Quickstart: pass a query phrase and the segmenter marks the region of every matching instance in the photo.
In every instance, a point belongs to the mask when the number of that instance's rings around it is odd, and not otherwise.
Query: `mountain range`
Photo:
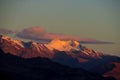
[[[39,59],[41,60],[45,58],[45,61],[47,58],[48,62],[47,63],[52,67],[53,64],[54,66],[65,67],[64,70],[68,70],[68,72],[66,73],[67,71],[61,73],[65,73],[72,76],[76,76],[76,80],[81,80],[83,79],[77,76],[85,72],[86,76],[90,76],[94,73],[95,74],[97,74],[93,76],[101,75],[105,77],[114,77],[112,78],[107,79],[109,80],[115,78],[116,80],[120,80],[120,68],[119,70],[120,64],[120,58],[117,56],[109,55],[89,49],[84,46],[80,44],[80,42],[73,40],[63,40],[55,39],[48,43],[44,43],[30,42],[26,42],[19,40],[10,38],[10,37],[4,35],[0,35],[0,45],[1,53],[8,56],[9,54],[9,57],[7,61],[5,59],[6,63],[4,66],[9,64],[11,69],[13,68],[14,70],[14,66],[13,65],[17,66],[16,69],[18,68],[18,64],[20,65],[21,64],[24,65],[19,69],[24,69],[23,66],[28,65],[32,66],[33,66],[35,61],[35,64],[39,63]],[[88,78],[82,80],[104,80],[97,77],[98,79],[90,79]],[[18,74],[15,73],[13,74],[18,76],[19,74],[24,78],[24,75],[21,75],[21,71],[17,71],[20,72],[20,73]],[[14,61],[15,59],[19,61],[21,61],[20,64],[16,62]],[[4,72],[3,70],[7,68],[2,67],[1,69],[2,69],[3,73],[7,71],[5,70]],[[69,79],[67,78],[64,80],[73,80],[73,78]],[[2,64],[4,61],[4,56],[1,61],[3,61]],[[45,66],[46,65],[48,64],[44,63],[45,65],[41,64],[41,65]],[[11,56],[14,56],[14,58],[11,58]],[[59,74],[62,74],[60,73],[57,75],[60,77]],[[28,60],[28,62],[27,64],[26,60]],[[28,64],[29,63],[29,59],[30,60],[30,64]],[[32,67],[29,69],[33,68],[34,70],[34,67]],[[32,64],[32,60],[34,61]],[[73,70],[73,74],[72,72],[71,70]],[[87,73],[91,73],[89,74],[87,75]],[[59,80],[63,80],[65,79],[61,79]],[[59,69],[55,69],[58,70],[59,72]],[[40,68],[39,68],[40,70],[42,69]],[[9,72],[9,71],[6,72],[10,73]],[[71,72],[70,75],[69,72],[70,72]],[[38,73],[33,74],[34,75]],[[54,75],[56,74],[54,73],[53,73]],[[10,63],[8,62],[11,61]],[[42,61],[44,62],[44,60]],[[50,64],[49,62],[50,60]],[[13,64],[14,62],[15,64]],[[53,80],[55,80],[54,78]],[[10,71],[11,73],[11,70]],[[79,73],[76,73],[77,72]],[[45,74],[44,75],[45,77]]]

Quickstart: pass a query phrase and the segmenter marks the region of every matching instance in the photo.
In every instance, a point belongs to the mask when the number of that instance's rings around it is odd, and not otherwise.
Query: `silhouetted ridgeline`
[[[0,80],[115,80],[114,78],[110,77],[106,77],[106,78],[101,76],[97,74],[91,73],[80,68],[69,68],[71,67],[61,65],[57,63],[51,61],[51,60],[44,58],[38,58],[24,59],[20,57],[14,56],[9,54],[5,54],[0,48],[0,65],[1,63],[0,70]]]

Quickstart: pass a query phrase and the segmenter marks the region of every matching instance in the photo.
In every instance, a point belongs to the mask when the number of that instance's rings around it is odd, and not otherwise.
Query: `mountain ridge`
[[[109,72],[109,74],[104,74],[111,71],[114,71],[113,69],[118,68],[114,66],[116,65],[115,63],[117,62],[119,65],[120,63],[120,58],[116,56],[111,55],[107,55],[93,50],[91,49],[86,48],[86,47],[81,45],[78,41],[68,40],[70,41],[58,40],[54,40],[49,43],[45,44],[46,43],[42,44],[35,42],[26,42],[19,40],[13,39],[7,36],[3,35],[1,35],[0,38],[0,49],[2,49],[3,50],[5,54],[10,54],[24,58],[36,58],[34,57],[46,58],[50,59],[55,62],[74,68],[82,68],[88,71],[96,73],[103,75],[111,76]],[[116,78],[116,74],[115,77],[113,74],[113,78],[114,77]],[[111,74],[116,73],[114,72]],[[120,72],[120,70],[117,71]],[[119,80],[118,78],[117,80]]]
[[[22,50],[26,48],[29,48],[34,49],[32,48],[37,49],[35,50],[39,52],[43,46],[47,48],[50,52],[55,50],[62,51],[69,51],[67,52],[74,51],[81,51],[84,55],[89,56],[93,57],[91,56],[99,57],[97,56],[101,55],[101,53],[94,51],[83,46],[78,42],[74,40],[65,41],[61,40],[56,39],[58,40],[52,40],[50,43],[46,44],[40,44],[36,42],[24,42],[19,40],[13,39],[7,36],[3,35],[1,35],[0,40],[1,40],[0,43],[2,47],[2,49],[4,49],[3,46],[4,47],[8,44],[12,45],[12,48],[13,46],[16,50],[21,49]],[[10,51],[8,50],[3,50],[5,51]],[[94,53],[96,54],[91,54]],[[10,44],[11,43],[13,44]]]
[[[51,61],[50,59],[46,58],[31,58],[27,59],[19,57],[14,55],[9,54],[5,54],[0,48],[0,64],[1,62],[0,71],[0,79],[5,80],[115,80],[114,78],[110,77],[104,77],[98,74],[92,73],[89,72],[83,69],[79,68],[71,68],[67,66],[62,65]]]

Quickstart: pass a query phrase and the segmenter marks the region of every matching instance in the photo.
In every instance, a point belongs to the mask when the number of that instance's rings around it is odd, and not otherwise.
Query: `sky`
[[[31,28],[32,27],[37,26],[41,27],[47,31],[47,33],[52,33],[63,34],[71,36],[76,36],[94,39],[96,40],[109,42],[113,42],[115,44],[82,44],[84,45],[95,50],[103,52],[120,56],[120,35],[119,37],[120,31],[120,6],[120,1],[118,0],[0,0],[0,28],[2,28],[15,31],[18,32],[27,28]]]

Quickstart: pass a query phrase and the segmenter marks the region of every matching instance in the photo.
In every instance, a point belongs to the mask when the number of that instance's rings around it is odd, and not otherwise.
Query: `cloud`
[[[44,38],[46,33],[46,31],[40,27],[32,27],[24,29],[23,30],[17,33],[16,32],[17,37],[18,37],[26,39],[30,39],[34,40]]]
[[[0,28],[0,34],[13,34],[14,32],[13,31],[8,29]]]
[[[47,31],[40,27],[31,27],[29,28],[23,29],[23,30],[17,33],[16,34],[17,37],[26,39],[35,40],[50,40],[54,39],[69,40],[76,40],[81,42],[82,43],[90,43],[95,44],[93,43],[98,44],[100,43],[101,44],[106,44],[107,43],[107,44],[111,42],[107,42],[106,42],[93,39],[87,38],[82,38],[78,36],[70,36],[62,34],[54,33],[48,33]]]

